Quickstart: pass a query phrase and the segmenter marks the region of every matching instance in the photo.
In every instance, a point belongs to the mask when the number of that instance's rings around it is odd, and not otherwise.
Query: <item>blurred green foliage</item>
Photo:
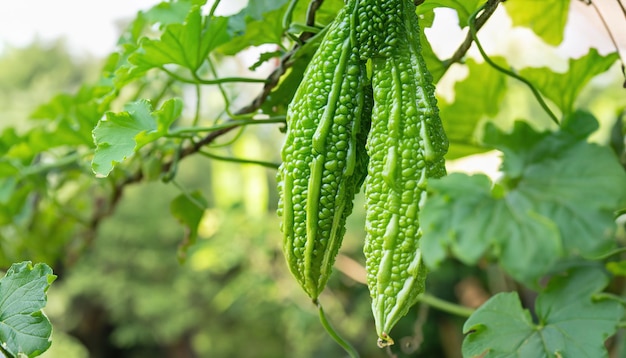
[[[262,195],[272,184],[273,171],[259,169],[267,175],[246,175],[252,167],[226,163],[209,164],[206,159],[194,158],[184,163],[179,181],[186,188],[203,191],[211,207],[206,211],[199,226],[199,241],[188,249],[186,260],[181,264],[175,255],[185,231],[169,213],[169,202],[181,192],[172,185],[155,182],[129,188],[113,216],[105,221],[93,243],[67,271],[52,290],[51,299],[63,302],[62,307],[52,307],[49,314],[56,329],[76,336],[91,347],[100,347],[100,351],[90,351],[90,357],[106,357],[110,354],[127,357],[245,356],[250,357],[339,357],[343,352],[327,335],[319,323],[315,306],[308,301],[288,272],[280,249],[281,241],[277,217],[267,208],[276,198]],[[338,272],[329,282],[329,288],[321,298],[333,324],[355,343],[364,357],[379,357],[379,349],[371,338],[372,323],[369,319],[369,294],[365,286]],[[342,254],[358,258],[362,247],[364,213],[361,208],[351,218],[349,232]],[[255,198],[242,191],[230,192],[233,183],[246,187],[262,185]],[[410,316],[397,330],[407,336],[414,334]],[[436,344],[429,343],[433,352],[441,354]],[[45,356],[58,357],[53,350]],[[232,196],[219,195],[228,190]],[[99,334],[100,343],[93,342]]]
[[[93,58],[79,58],[70,54],[64,41],[60,40],[50,43],[38,40],[23,48],[6,46],[0,56],[0,119],[0,130],[8,127],[27,128],[31,126],[26,120],[36,105],[41,103],[59,92],[74,92],[82,83],[94,81],[97,77],[97,72],[101,64],[101,60]]]
[[[223,136],[204,148],[207,153],[177,160],[186,145],[197,143],[207,132],[201,128],[224,123],[238,107],[248,105],[263,85],[223,83],[218,87],[192,82],[188,74],[208,78],[239,75],[243,64],[230,62],[226,55],[259,43],[256,35],[264,31],[276,48],[259,61],[274,61],[287,53],[282,18],[289,2],[260,1],[227,20],[219,18],[221,41],[232,40],[214,50],[210,62],[197,59],[190,68],[144,56],[146,49],[155,49],[159,32],[171,24],[170,34],[180,30],[188,12],[206,1],[179,1],[162,3],[138,15],[121,36],[118,50],[105,60],[73,58],[61,41],[51,44],[37,42],[25,49],[9,48],[0,59],[0,267],[25,259],[48,262],[60,277],[51,289],[47,312],[55,328],[52,347],[44,358],[120,357],[341,357],[345,353],[328,337],[318,321],[317,310],[288,273],[281,250],[282,239],[275,213],[276,200],[275,171],[265,167],[212,160],[208,154],[278,163],[282,136],[280,125],[250,126]],[[496,122],[500,128],[512,126],[515,119],[524,118],[535,127],[551,126],[528,92],[482,62],[469,59],[461,66],[470,75],[452,85],[455,98],[440,99],[441,112],[452,140],[450,159],[485,150],[479,146],[485,122]],[[358,195],[336,269],[320,299],[333,325],[367,358],[388,355],[376,346],[367,288],[362,282],[363,196]],[[91,131],[106,114],[123,117],[125,103],[148,99],[155,109],[175,97],[183,99],[184,109],[168,126],[199,130],[177,138],[165,127],[140,148],[133,148],[106,178],[95,178],[91,164],[95,147]],[[534,293],[516,284],[497,266],[482,259],[472,268],[448,259],[428,276],[428,293],[440,298],[469,305],[483,303],[493,292],[518,289],[525,305],[533,305]],[[400,357],[460,357],[463,319],[417,304],[393,331],[398,343],[390,351]],[[293,56],[291,66],[257,111],[266,116],[282,116],[320,39],[314,37]],[[580,106],[600,113],[601,135],[593,139],[605,143],[623,98],[609,87],[616,81],[592,83],[581,91]],[[479,2],[438,1],[429,3],[454,9],[464,24]],[[333,18],[342,0],[325,0],[315,23],[320,28]],[[293,16],[292,31],[305,23],[308,1],[299,1]],[[584,61],[601,64],[593,74],[604,72],[616,56],[593,56]],[[429,65],[436,65],[439,80],[448,69],[427,45]],[[194,9],[194,23],[183,29],[194,34],[203,32],[197,17],[207,12]],[[427,27],[433,24],[432,8],[424,7]],[[551,39],[558,38],[563,29],[550,27]],[[233,41],[236,31],[247,33]],[[568,75],[585,73],[579,68]],[[535,73],[555,72],[542,68]]]

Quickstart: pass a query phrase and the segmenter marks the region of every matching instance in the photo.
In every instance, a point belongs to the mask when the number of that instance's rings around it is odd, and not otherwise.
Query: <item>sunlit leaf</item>
[[[174,23],[166,26],[164,32],[158,40],[145,38],[141,41],[140,50],[130,56],[128,61],[141,69],[158,68],[170,64],[176,64],[195,72],[205,61],[210,51],[229,41],[230,37],[227,32],[228,18],[222,17],[207,18],[202,16],[200,7],[196,7],[189,14],[184,23]]]
[[[476,136],[477,128],[481,121],[487,118],[495,116],[499,110],[499,105],[502,101],[506,93],[506,80],[504,76],[485,63],[480,64],[468,58],[467,64],[469,71],[468,77],[456,83],[454,88],[455,94],[454,102],[449,103],[442,99],[439,99],[440,116],[443,122],[450,144],[449,152],[446,157],[452,159],[484,151],[486,150],[480,147]]]
[[[106,114],[106,119],[100,121],[93,131],[93,137],[97,147],[92,163],[92,169],[98,175],[107,176],[115,164],[127,158],[143,146],[164,136],[168,131],[169,127],[180,115],[182,111],[182,101],[178,99],[172,99],[165,102],[159,110],[152,111],[149,101],[142,100],[128,104],[124,112],[116,113],[110,112]]]
[[[48,349],[51,345],[50,336],[52,332],[52,327],[49,320],[41,310],[45,307],[47,300],[46,293],[51,284],[56,278],[50,267],[45,264],[39,263],[33,266],[29,261],[11,265],[4,278],[0,279],[0,342],[4,350],[15,356],[35,357]]]
[[[617,61],[619,57],[617,53],[612,53],[606,56],[600,55],[597,50],[592,48],[587,55],[577,59],[570,59],[568,72],[562,73],[557,73],[549,68],[528,68],[521,70],[519,74],[530,81],[534,86],[561,109],[566,116],[575,110],[575,103],[581,91],[593,77],[606,71]]]
[[[228,34],[233,38],[218,49],[225,54],[233,55],[246,48],[252,46],[257,46],[263,44],[280,44],[283,33],[282,25],[283,15],[287,7],[288,0],[260,0],[251,2],[238,13],[228,18]]]
[[[503,2],[507,12],[513,21],[514,26],[521,26],[530,28],[547,43],[553,45],[557,45],[561,43],[563,39],[565,26],[567,22],[569,10],[570,0],[516,0]]]

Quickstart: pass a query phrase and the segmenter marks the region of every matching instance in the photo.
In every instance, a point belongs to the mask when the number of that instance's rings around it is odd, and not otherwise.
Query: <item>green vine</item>
[[[520,81],[527,85],[540,105],[546,113],[555,124],[560,125],[559,121],[555,114],[550,109],[539,92],[530,81],[517,74],[511,70],[503,68],[494,62],[485,52],[477,36],[476,23],[476,16],[485,9],[486,4],[482,6],[471,15],[469,19],[469,30],[472,37],[477,46],[477,47],[483,58],[488,64],[498,71],[504,74]]]
[[[278,170],[279,164],[268,162],[257,160],[247,159],[232,157],[227,157],[214,154],[204,150],[203,150],[198,153],[209,158],[228,162],[244,164],[248,164],[259,165],[268,168]]]
[[[458,316],[463,317],[467,317],[471,316],[474,311],[473,309],[463,306],[446,301],[426,293],[419,295],[418,297],[418,301],[445,312]]]

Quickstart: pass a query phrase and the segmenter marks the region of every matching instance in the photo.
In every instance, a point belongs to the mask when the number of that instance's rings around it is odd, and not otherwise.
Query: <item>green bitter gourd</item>
[[[426,196],[427,179],[445,176],[444,156],[448,145],[438,113],[432,80],[421,54],[419,39],[419,27],[414,4],[409,0],[391,0],[383,1],[363,0],[368,6],[361,6],[359,32],[364,51],[372,60],[374,103],[371,127],[366,146],[369,156],[368,175],[365,182],[366,204],[366,239],[364,250],[366,258],[367,280],[371,296],[379,346],[383,347],[394,343],[388,334],[398,321],[416,303],[418,295],[424,292],[426,270],[422,262],[419,246],[420,231],[419,220],[420,208]]]
[[[345,232],[345,222],[353,207],[353,198],[363,182],[367,171],[367,156],[364,149],[370,118],[372,97],[371,88],[366,73],[365,63],[360,60],[355,32],[355,12],[356,0],[350,0],[330,26],[326,35],[306,70],[302,81],[287,111],[287,136],[281,153],[283,162],[277,176],[280,197],[278,211],[282,217],[281,228],[284,236],[283,249],[290,270],[306,293],[315,301],[326,285]]]

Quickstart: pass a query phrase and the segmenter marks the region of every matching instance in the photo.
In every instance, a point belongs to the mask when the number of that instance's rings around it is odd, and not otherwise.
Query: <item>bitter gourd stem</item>
[[[247,164],[258,165],[267,168],[276,170],[279,168],[279,164],[275,163],[258,160],[249,159],[233,157],[229,157],[217,155],[206,151],[201,151],[198,153],[209,158],[233,163]]]
[[[291,0],[289,4],[288,9],[286,10],[282,20],[282,27],[285,32],[288,29],[291,24],[293,16],[293,13],[298,2],[298,0]]]
[[[483,5],[470,16],[469,21],[469,31],[481,55],[486,62],[495,69],[509,76],[517,79],[527,85],[530,89],[540,105],[549,116],[550,118],[555,124],[560,125],[558,119],[550,109],[537,89],[533,85],[531,82],[510,70],[501,67],[491,60],[484,50],[477,36],[476,25],[476,16],[485,9],[485,5]]]
[[[222,0],[216,0],[212,6],[209,13],[208,17],[211,18],[213,18],[215,14],[216,10],[219,5],[221,1]]]
[[[418,296],[418,301],[445,312],[462,317],[470,317],[474,310],[470,308],[459,305],[446,301],[434,296],[425,293]]]
[[[332,326],[327,319],[321,304],[317,300],[313,302],[318,306],[320,320],[323,326],[329,335],[346,351],[351,358],[359,358],[359,355],[355,348],[347,341],[342,338]]]

